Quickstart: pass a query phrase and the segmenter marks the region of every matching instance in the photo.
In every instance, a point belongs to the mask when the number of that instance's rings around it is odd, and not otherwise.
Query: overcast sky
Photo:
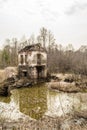
[[[1,46],[6,38],[9,38],[16,37],[19,39],[25,34],[26,37],[30,37],[31,33],[32,34],[38,35],[39,31],[40,28],[44,26],[46,28],[51,30],[55,36],[56,42],[65,46],[70,43],[76,48],[78,48],[82,45],[87,45],[87,0],[0,0],[0,46]]]

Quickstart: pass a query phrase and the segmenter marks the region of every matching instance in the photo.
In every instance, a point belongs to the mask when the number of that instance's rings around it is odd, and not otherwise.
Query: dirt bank
[[[17,77],[11,77],[5,80],[1,83],[0,84],[0,94],[1,96],[5,96],[9,95],[11,90],[14,89],[18,88],[17,89],[19,88],[26,87],[31,87],[37,84],[40,84],[45,82],[45,79],[39,80],[31,80],[25,77],[25,78],[18,79],[20,78]]]
[[[73,92],[71,93],[76,92],[82,92],[87,91],[87,88],[82,87],[82,88],[78,86],[75,85],[75,83],[67,83],[62,81],[60,82],[50,82],[48,85],[49,88],[54,89],[65,92],[68,92],[70,93]]]
[[[30,80],[26,78],[19,79],[17,78],[12,77],[10,78],[9,78],[5,80],[1,83],[0,84],[0,95],[4,96],[8,96],[6,95],[10,94],[10,90],[17,88],[25,87],[29,87],[33,85],[34,82],[33,82]]]
[[[65,92],[70,92],[68,93],[75,92],[87,92],[87,77],[84,76],[83,78],[79,75],[65,74],[54,74],[56,75],[52,75],[51,82],[48,83],[48,87],[52,89],[54,89]]]
[[[87,80],[85,77],[82,81],[81,76],[77,75],[79,76],[76,75],[68,74],[58,74],[51,76],[50,80],[52,81],[48,83],[48,87],[52,89],[55,89],[60,91],[72,93],[73,92],[87,92]],[[16,75],[17,73],[17,69],[13,68],[9,67],[11,68],[6,68],[6,72],[7,70],[6,74],[9,70],[8,76],[5,77],[9,77],[1,83],[0,84],[0,95],[7,96],[11,89],[25,87],[31,87],[31,86],[36,84],[39,83],[44,82],[44,80],[37,81],[26,79],[28,78],[23,78],[19,79]]]

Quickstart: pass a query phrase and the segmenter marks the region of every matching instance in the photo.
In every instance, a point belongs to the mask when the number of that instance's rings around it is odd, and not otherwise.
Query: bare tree
[[[13,47],[12,48],[13,52],[12,50],[11,52],[13,56],[12,57],[14,64],[12,64],[16,66],[18,62],[17,61],[17,55],[18,51],[17,53],[18,49],[18,43],[17,38],[13,38],[12,41]]]
[[[54,36],[51,32],[50,30],[48,33],[48,44],[49,52],[51,48],[52,49],[53,48],[55,44],[55,40]]]
[[[43,41],[43,47],[46,48],[46,44],[47,36],[47,28],[46,30],[43,26],[40,30],[40,36],[42,37]]]
[[[28,44],[31,45],[35,44],[35,37],[33,33],[28,40]]]
[[[42,42],[43,40],[41,36],[39,36],[41,35],[37,36],[37,42],[43,44]]]

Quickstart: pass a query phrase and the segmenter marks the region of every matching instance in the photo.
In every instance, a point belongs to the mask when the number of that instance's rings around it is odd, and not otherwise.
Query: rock
[[[65,78],[64,81],[65,82],[71,83],[74,82],[73,78]]]
[[[1,83],[0,84],[0,95],[4,96],[8,96],[6,95],[10,94],[10,87],[11,89],[10,85],[11,87],[15,82],[15,80],[12,76],[11,78],[8,78]]]
[[[24,87],[32,86],[32,83],[31,83],[27,82],[29,83],[24,84]]]
[[[3,96],[7,96],[8,94],[8,87],[4,86],[0,86],[0,95]]]

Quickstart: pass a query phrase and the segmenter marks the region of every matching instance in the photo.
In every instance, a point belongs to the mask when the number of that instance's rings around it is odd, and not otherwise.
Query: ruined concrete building
[[[35,79],[46,78],[47,74],[47,55],[46,51],[42,46],[41,48],[41,44],[33,44],[35,45],[30,45],[25,47],[19,51],[18,56],[18,68],[19,76],[24,77],[28,77],[30,79]]]

